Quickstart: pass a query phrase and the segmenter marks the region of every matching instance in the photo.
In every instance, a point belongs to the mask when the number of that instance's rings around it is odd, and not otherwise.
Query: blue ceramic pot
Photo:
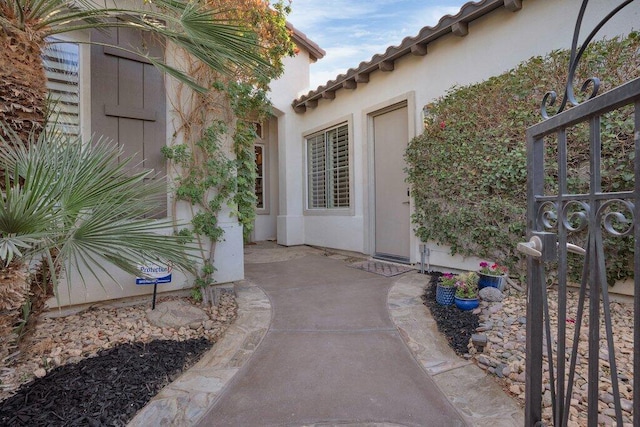
[[[441,305],[449,306],[453,304],[454,302],[455,291],[456,289],[454,286],[448,287],[443,286],[437,283],[436,294],[436,301]]]
[[[485,287],[493,287],[498,289],[502,291],[504,288],[504,276],[499,276],[487,275],[482,273],[478,273],[479,279],[478,284],[478,288],[481,289]]]
[[[470,299],[464,298],[455,297],[455,305],[460,309],[464,311],[472,310],[478,307],[479,305],[479,299],[477,298]]]

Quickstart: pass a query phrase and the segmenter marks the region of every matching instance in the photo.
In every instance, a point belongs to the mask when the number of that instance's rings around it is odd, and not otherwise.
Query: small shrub
[[[544,57],[534,57],[510,71],[477,84],[451,88],[446,95],[425,107],[425,132],[410,142],[406,152],[408,180],[411,184],[416,209],[412,219],[419,239],[451,246],[452,253],[498,260],[505,264],[514,275],[522,275],[526,270],[524,260],[515,250],[516,244],[524,238],[526,231],[526,128],[541,121],[540,104],[545,93],[552,89],[562,94],[568,69],[568,51],[555,51]],[[640,37],[634,32],[626,37],[592,43],[579,65],[575,82],[578,86],[589,77],[598,75],[603,81],[600,94],[640,75]],[[602,191],[620,191],[634,189],[633,111],[629,108],[624,108],[604,116],[602,122]],[[568,135],[569,158],[568,163],[569,190],[573,192],[584,191],[589,182],[588,166],[590,153],[587,126],[575,126]],[[606,238],[605,246],[609,282],[632,276],[633,241],[629,238]],[[550,140],[546,145],[545,164],[545,192],[552,195],[557,189],[557,168],[555,142]],[[582,257],[571,257],[570,271],[579,276]],[[572,242],[584,245],[587,235],[578,233],[572,236]]]

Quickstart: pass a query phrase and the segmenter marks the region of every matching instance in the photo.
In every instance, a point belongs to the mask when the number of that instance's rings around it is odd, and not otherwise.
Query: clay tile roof
[[[286,21],[286,27],[292,31],[292,38],[296,45],[305,49],[309,52],[311,58],[314,62],[324,57],[326,53],[323,49],[319,47],[316,43],[309,39],[304,33],[297,29],[290,23]]]
[[[379,70],[389,72],[394,70],[394,61],[403,56],[411,54],[421,56],[427,55],[427,45],[431,42],[450,33],[462,37],[468,35],[468,23],[502,7],[514,12],[522,9],[521,0],[481,0],[477,2],[470,1],[464,4],[456,15],[444,15],[435,26],[424,26],[415,37],[405,37],[399,46],[389,46],[384,53],[375,55],[368,61],[363,61],[355,68],[350,68],[346,74],[342,74],[293,101],[292,106],[297,113],[304,113],[308,107],[316,106],[318,99],[324,98],[331,99],[335,97],[335,92],[345,87],[349,89],[357,89],[357,83],[368,83],[368,74]]]

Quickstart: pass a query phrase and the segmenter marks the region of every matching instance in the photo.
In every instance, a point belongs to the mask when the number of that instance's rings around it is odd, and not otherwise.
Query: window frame
[[[66,123],[56,129],[62,131],[63,134],[73,138],[79,137],[82,133],[82,121],[83,117],[82,108],[81,83],[82,74],[81,53],[81,44],[77,41],[52,36],[47,39],[47,44],[43,49],[42,53],[48,96],[53,103],[52,117],[55,118],[59,113],[62,120],[69,116],[76,116],[75,124]],[[65,45],[73,46],[72,59],[74,68],[70,72],[63,69],[68,66],[69,59],[62,56],[53,56],[57,50],[68,55],[72,49],[66,49]],[[48,63],[55,67],[59,63],[57,68],[50,70]],[[74,107],[68,108],[64,107],[75,103]],[[74,132],[69,131],[69,125],[73,128]],[[59,101],[63,108],[57,107]],[[56,47],[60,45],[60,51]],[[68,73],[71,77],[66,77]]]
[[[354,157],[353,148],[354,144],[353,131],[353,122],[352,115],[348,115],[337,119],[333,121],[312,129],[303,133],[303,142],[302,146],[303,154],[303,181],[304,185],[303,192],[303,214],[308,215],[353,216],[355,213],[354,198]],[[347,126],[348,166],[348,177],[349,207],[309,207],[309,155],[308,148],[309,140],[320,135],[324,134],[325,138],[324,142],[325,148],[325,160],[329,152],[326,148],[326,135],[331,131],[336,130],[343,126]],[[325,170],[325,188],[329,185],[330,181],[326,165]],[[327,188],[327,198],[330,193]]]
[[[90,32],[83,30],[77,30],[62,34],[54,34],[48,38],[64,43],[72,43],[78,45],[78,80],[79,128],[79,136],[83,143],[87,143],[92,134],[91,129],[91,93],[90,88],[91,84],[90,45]]]
[[[262,149],[262,189],[263,207],[259,208],[256,203],[256,215],[270,215],[269,196],[269,183],[267,170],[269,165],[268,148],[268,144],[263,139],[258,139],[254,144],[254,152],[257,146]],[[257,165],[257,157],[256,159],[256,167]],[[258,177],[256,174],[256,180]]]

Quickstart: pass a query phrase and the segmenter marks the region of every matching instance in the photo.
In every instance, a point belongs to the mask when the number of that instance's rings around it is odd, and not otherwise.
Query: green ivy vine
[[[175,200],[188,202],[194,209],[190,227],[181,229],[176,232],[186,240],[196,240],[200,248],[203,265],[195,279],[193,297],[199,300],[203,298],[203,289],[216,282],[213,277],[216,270],[213,264],[212,255],[207,257],[206,246],[209,242],[209,255],[214,253],[215,243],[224,239],[224,231],[219,222],[219,214],[225,205],[229,206],[243,228],[244,241],[248,241],[254,225],[256,204],[255,187],[256,172],[254,144],[257,137],[254,123],[266,120],[270,111],[270,104],[265,91],[246,83],[232,82],[228,84],[216,82],[212,89],[223,95],[227,101],[233,114],[233,132],[230,136],[229,125],[221,120],[214,120],[204,131],[201,138],[193,144],[184,143],[163,147],[162,152],[165,158],[173,163],[181,173],[174,178]],[[232,149],[235,159],[230,158],[223,148],[223,142],[230,137],[233,142]]]
[[[204,251],[205,245],[204,237],[208,238],[210,242],[218,242],[223,236],[224,232],[218,221],[218,215],[224,205],[235,192],[237,184],[234,162],[226,157],[221,148],[221,141],[227,130],[226,124],[220,121],[214,121],[212,125],[204,131],[203,137],[191,147],[187,144],[179,144],[161,148],[164,156],[182,169],[185,173],[175,179],[175,199],[188,202],[193,206],[198,207],[191,220],[191,227],[179,229],[178,234],[188,240],[196,239],[200,247],[203,264],[199,273],[196,277],[193,295],[198,300],[202,298],[202,288],[208,286],[213,283],[214,266],[207,258]]]
[[[228,0],[211,0],[209,5],[221,11],[221,19],[243,23],[255,33],[256,40],[260,46],[259,54],[269,67],[249,70],[231,67],[231,74],[222,74],[202,65],[198,58],[186,54],[181,58],[187,74],[204,87],[211,88],[205,93],[196,93],[179,84],[171,101],[175,119],[174,142],[162,151],[169,162],[169,175],[174,184],[175,197],[172,209],[176,213],[178,200],[191,206],[191,226],[175,231],[186,240],[196,240],[200,246],[202,267],[195,280],[194,297],[199,299],[208,296],[203,290],[214,282],[214,263],[216,244],[224,239],[224,230],[219,223],[219,215],[226,205],[242,226],[244,239],[248,240],[254,226],[256,203],[255,189],[256,169],[254,144],[257,136],[255,124],[267,120],[271,112],[271,105],[267,96],[270,82],[282,75],[284,68],[283,57],[294,55],[297,51],[285,18],[290,11],[290,2],[283,0],[260,2],[245,0],[232,2]]]
[[[419,239],[451,246],[451,253],[492,259],[508,266],[512,275],[524,275],[526,270],[522,259],[515,251],[516,244],[524,238],[526,231],[526,128],[542,120],[539,113],[541,99],[548,90],[563,91],[568,65],[569,52],[560,49],[544,57],[534,57],[508,72],[477,84],[451,88],[446,95],[425,107],[424,133],[411,141],[406,152],[408,180],[411,184],[416,209],[412,219]],[[580,64],[575,82],[581,82],[594,75],[603,79],[602,93],[640,75],[640,37],[634,31],[630,36],[592,43]],[[607,115],[602,119],[602,157],[603,191],[633,190],[634,172],[633,110],[621,109]],[[568,135],[569,158],[568,163],[569,191],[584,191],[589,185],[589,140],[587,126],[575,126]],[[609,283],[633,275],[633,241],[627,238],[605,239]],[[554,195],[557,173],[555,145],[551,140],[546,147],[546,191]],[[571,270],[578,278],[582,259],[571,257]],[[585,245],[585,235],[572,235],[573,243]]]

